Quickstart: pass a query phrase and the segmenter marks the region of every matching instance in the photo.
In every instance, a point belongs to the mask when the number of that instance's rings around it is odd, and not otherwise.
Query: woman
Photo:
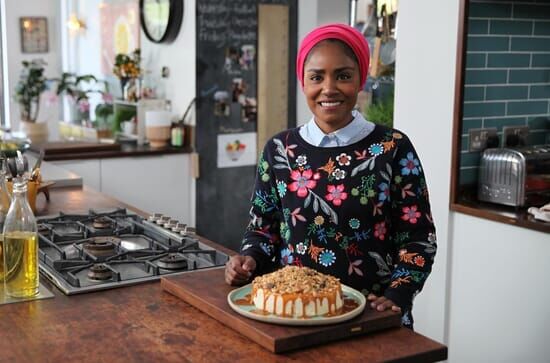
[[[232,257],[226,265],[226,281],[233,285],[245,284],[255,276],[289,264],[309,267],[340,278],[341,282],[366,294],[372,308],[381,311],[388,309],[401,312],[403,325],[413,328],[411,311],[413,298],[421,289],[431,269],[436,250],[435,231],[431,216],[427,189],[422,167],[412,144],[402,132],[366,121],[360,113],[354,110],[358,93],[365,84],[369,63],[369,48],[363,36],[353,28],[343,24],[329,24],[313,30],[302,40],[297,59],[297,73],[313,117],[306,125],[277,134],[268,141],[259,159],[258,174],[252,199],[251,220],[243,239],[240,255]]]

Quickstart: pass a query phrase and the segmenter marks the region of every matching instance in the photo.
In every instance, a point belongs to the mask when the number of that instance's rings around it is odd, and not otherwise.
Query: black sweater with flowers
[[[302,139],[297,128],[281,132],[268,141],[259,159],[257,180],[252,198],[251,219],[241,246],[241,254],[253,257],[258,263],[257,273],[262,274],[283,265],[291,264],[310,267],[324,273],[336,276],[345,284],[363,292],[384,295],[404,309],[410,308],[413,298],[421,289],[431,269],[436,251],[435,230],[431,215],[425,178],[419,159],[410,141],[402,132],[378,125],[367,137],[349,146],[326,148],[312,146]]]

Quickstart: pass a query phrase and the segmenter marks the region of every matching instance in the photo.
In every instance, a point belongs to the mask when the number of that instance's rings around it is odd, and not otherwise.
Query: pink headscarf
[[[304,64],[307,57],[312,48],[318,43],[327,39],[337,39],[342,41],[350,47],[355,54],[359,64],[360,78],[361,89],[366,81],[369,65],[370,57],[368,44],[362,34],[352,27],[344,24],[336,23],[321,26],[311,31],[302,41],[298,51],[296,67],[297,76],[303,89],[304,85]]]

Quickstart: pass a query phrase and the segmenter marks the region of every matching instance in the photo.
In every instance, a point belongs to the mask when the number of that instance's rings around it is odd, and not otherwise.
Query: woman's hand
[[[384,311],[388,309],[391,309],[392,311],[401,313],[401,308],[399,307],[392,301],[383,296],[377,296],[371,293],[367,296],[367,299],[370,303],[371,308],[376,310],[379,311]]]
[[[249,256],[233,255],[226,264],[225,271],[225,281],[230,285],[243,285],[249,281],[252,274],[256,268],[256,261],[251,257]]]

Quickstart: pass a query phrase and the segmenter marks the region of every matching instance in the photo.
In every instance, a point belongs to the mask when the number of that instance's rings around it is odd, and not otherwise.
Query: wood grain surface
[[[0,306],[0,362],[161,362],[325,362],[375,362],[388,361],[411,362],[430,362],[447,359],[447,348],[443,345],[405,328],[393,328],[376,333],[283,354],[273,354],[237,332],[191,306],[180,299],[162,290],[159,281],[98,292],[69,296],[64,295],[41,276],[41,281],[55,294],[55,298]],[[128,206],[102,194],[89,189],[66,189],[52,190],[51,203],[45,206],[40,200],[38,206],[42,213],[53,214],[61,210],[70,211]]]
[[[337,324],[309,327],[285,326],[260,322],[244,317],[233,311],[227,302],[227,296],[234,288],[226,284],[224,280],[224,268],[203,271],[199,271],[177,276],[168,276],[161,279],[161,285],[163,289],[181,298],[188,303],[242,334],[270,351],[277,353],[318,345],[332,341],[347,338],[385,329],[400,326],[400,314],[391,311],[377,312],[367,307],[360,316],[348,321]],[[204,286],[210,287],[206,290]]]

